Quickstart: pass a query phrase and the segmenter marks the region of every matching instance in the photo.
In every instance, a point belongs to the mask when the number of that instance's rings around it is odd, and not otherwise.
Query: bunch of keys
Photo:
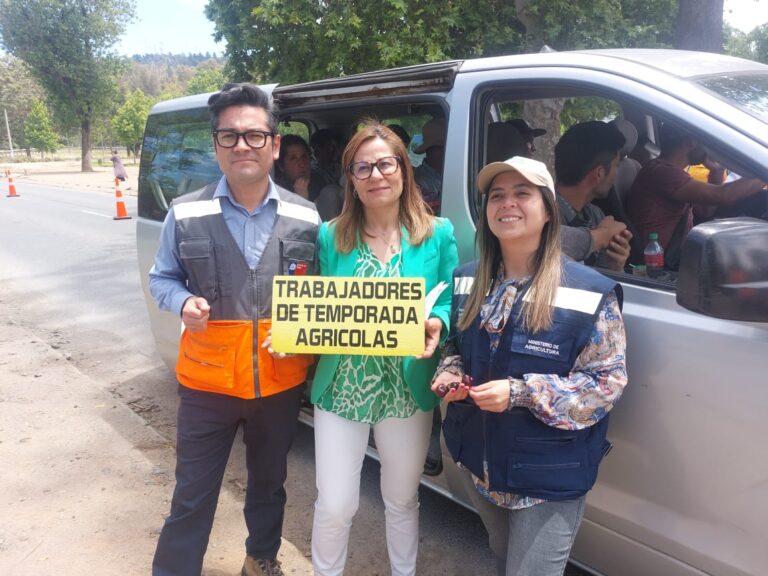
[[[442,383],[437,387],[436,392],[437,395],[442,398],[446,396],[450,392],[458,389],[461,385],[468,387],[473,386],[473,379],[469,374],[465,374],[460,381],[456,381],[448,383]]]

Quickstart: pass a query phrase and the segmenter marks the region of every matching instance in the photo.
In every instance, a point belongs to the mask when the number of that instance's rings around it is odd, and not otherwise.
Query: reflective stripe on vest
[[[316,210],[296,204],[280,201],[279,200],[277,208],[277,214],[280,216],[297,219],[318,226],[321,222],[318,212]]]
[[[221,214],[222,212],[219,198],[215,198],[210,200],[188,202],[177,204],[173,208],[176,221],[188,218],[199,217],[216,214]]]
[[[454,287],[453,291],[454,295],[467,295],[469,294],[474,283],[474,277],[454,277]]]

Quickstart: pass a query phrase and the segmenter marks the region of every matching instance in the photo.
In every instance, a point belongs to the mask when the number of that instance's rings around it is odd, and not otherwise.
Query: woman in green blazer
[[[425,322],[425,351],[417,357],[359,356],[332,354],[321,356],[314,378],[311,398],[315,406],[316,479],[318,492],[312,534],[313,563],[316,576],[343,574],[351,524],[358,507],[360,474],[371,427],[381,460],[381,489],[386,511],[386,534],[392,575],[415,575],[418,540],[418,487],[429,444],[433,410],[439,400],[429,388],[437,363],[436,347],[448,335],[451,289],[442,291]],[[420,195],[406,149],[398,136],[381,124],[369,122],[349,141],[342,160],[347,176],[342,215],[322,227],[319,236],[319,254],[321,273],[326,276],[361,277],[424,277],[427,293],[441,282],[450,283],[459,259],[452,226],[448,220],[434,217]]]

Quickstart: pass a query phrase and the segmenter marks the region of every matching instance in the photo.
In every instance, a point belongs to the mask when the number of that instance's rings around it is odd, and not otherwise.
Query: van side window
[[[546,86],[538,90],[532,89],[529,83],[525,90],[511,90],[507,87],[489,91],[484,97],[483,121],[478,156],[482,165],[516,156],[526,156],[545,163],[556,182],[559,180],[555,160],[555,148],[562,137],[575,125],[580,125],[571,135],[579,134],[583,129],[594,127],[609,133],[599,141],[610,141],[605,147],[618,147],[614,150],[602,152],[599,145],[589,159],[583,158],[579,152],[594,147],[569,146],[565,144],[557,150],[561,153],[559,164],[563,172],[560,179],[569,181],[557,184],[561,223],[579,229],[595,230],[609,216],[631,228],[623,202],[636,172],[620,168],[634,148],[636,140],[628,142],[617,125],[619,119],[626,124],[625,111],[621,103],[598,92],[591,93],[580,88]],[[589,253],[587,248],[590,237],[582,234],[588,240],[579,243],[582,257],[585,263],[613,273],[624,275],[632,273],[631,261],[608,254],[605,249]],[[599,185],[586,186],[593,181],[588,175],[599,167],[601,171]],[[478,213],[482,208],[482,197],[478,192],[474,199]],[[564,247],[567,254],[571,247],[564,235]],[[566,158],[562,155],[565,148],[572,151]],[[619,183],[617,175],[621,172],[623,176]],[[592,243],[596,235],[592,232]],[[640,164],[633,160],[633,166]]]

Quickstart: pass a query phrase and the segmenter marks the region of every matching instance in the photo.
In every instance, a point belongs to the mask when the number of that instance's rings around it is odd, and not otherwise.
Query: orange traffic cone
[[[123,198],[122,193],[119,186],[119,179],[115,177],[115,184],[116,206],[116,215],[113,219],[117,220],[124,219],[130,219],[131,217],[127,213]]]
[[[8,192],[7,197],[21,197],[17,194],[12,175],[10,168],[6,170],[6,175],[8,182]]]

